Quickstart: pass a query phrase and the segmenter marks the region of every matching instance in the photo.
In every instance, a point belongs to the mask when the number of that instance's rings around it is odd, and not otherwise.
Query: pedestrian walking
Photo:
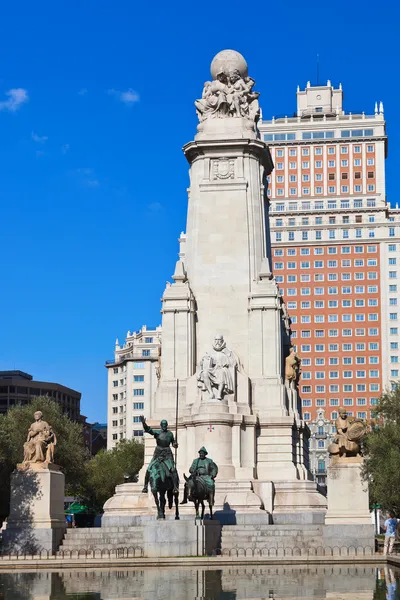
[[[394,514],[391,511],[389,514],[389,518],[385,520],[384,527],[385,534],[384,549],[384,555],[390,554],[392,553],[396,536],[399,519],[395,518]]]

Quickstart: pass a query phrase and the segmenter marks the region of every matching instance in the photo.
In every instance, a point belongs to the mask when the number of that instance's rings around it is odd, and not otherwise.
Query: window
[[[134,389],[133,391],[133,395],[136,396],[144,396],[144,389]]]
[[[141,430],[133,430],[133,436],[136,437],[143,437],[144,432],[142,428]]]
[[[118,436],[115,432],[113,435],[112,433],[112,438],[113,440],[117,440],[118,438]]]
[[[145,337],[145,343],[153,343],[153,337]]]
[[[113,387],[117,387],[118,385],[118,380],[113,380]]]
[[[149,357],[150,355],[150,349],[145,349],[143,350],[142,351],[142,356],[145,357]]]
[[[112,412],[113,414],[117,414],[118,412],[118,407],[113,407]]]
[[[113,373],[116,374],[118,373],[118,366],[117,368],[113,368]]]
[[[142,402],[134,402],[133,405],[133,409],[136,410],[143,410],[144,408],[144,403]]]
[[[133,422],[135,423],[139,423],[140,421],[140,417],[138,416],[134,416],[133,418]]]
[[[144,375],[135,375],[134,378],[134,382],[144,382]]]

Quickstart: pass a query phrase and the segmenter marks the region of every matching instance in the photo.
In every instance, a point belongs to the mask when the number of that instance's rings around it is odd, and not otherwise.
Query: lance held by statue
[[[154,497],[158,512],[158,519],[165,519],[165,509],[166,501],[165,496],[167,495],[169,508],[171,509],[174,501],[176,509],[175,520],[179,519],[178,501],[179,491],[179,479],[170,445],[175,448],[178,447],[173,434],[168,428],[168,423],[165,419],[160,422],[160,430],[154,430],[147,425],[144,417],[140,416],[144,431],[153,436],[156,440],[156,447],[151,461],[147,469],[145,477],[145,483],[142,492],[147,493],[149,484]]]
[[[212,459],[206,457],[208,453],[204,445],[199,451],[199,457],[193,461],[189,470],[192,475],[188,478],[184,475],[186,481],[184,489],[184,497],[181,504],[185,504],[189,500],[195,503],[196,518],[204,519],[204,513],[205,509],[204,500],[208,501],[210,512],[210,519],[213,519],[212,508],[214,504],[215,490],[215,479],[218,473],[218,468]],[[201,517],[199,515],[199,507],[201,503],[202,508]]]

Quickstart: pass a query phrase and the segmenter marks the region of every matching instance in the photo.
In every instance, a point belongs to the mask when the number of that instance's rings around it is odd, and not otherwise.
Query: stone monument
[[[187,471],[198,448],[204,445],[219,464],[218,484],[215,494],[215,511],[223,523],[224,511],[234,512],[237,523],[265,522],[290,523],[295,521],[322,523],[327,501],[318,491],[308,468],[307,427],[302,418],[297,386],[298,375],[285,384],[286,357],[290,354],[290,322],[271,270],[271,250],[266,179],[273,169],[270,152],[258,133],[259,93],[254,91],[255,81],[249,75],[246,61],[237,51],[225,50],[216,55],[211,64],[211,79],[204,84],[202,96],[195,104],[199,122],[194,140],[185,145],[183,150],[190,166],[190,182],[186,233],[181,233],[179,257],[171,283],[167,285],[162,298],[162,348],[160,378],[148,418],[154,425],[163,417],[174,423],[178,413],[178,442],[177,469],[179,473]],[[153,453],[154,443],[148,436],[145,441],[145,464],[139,476],[139,483],[118,485],[115,495],[105,504],[104,523],[110,525],[116,520],[133,524],[136,517],[154,512],[152,497],[141,494],[145,474]]]
[[[361,467],[363,462],[362,451],[362,440],[367,430],[366,423],[360,419],[349,418],[345,408],[339,408],[339,415],[335,422],[336,434],[328,448],[331,458],[331,463],[327,470],[328,500],[328,508],[325,521],[326,525],[342,524],[363,525],[371,525],[371,520],[369,508],[368,487],[361,477]]]
[[[27,440],[24,445],[24,455],[23,462],[18,464],[11,477],[11,490],[10,513],[3,535],[3,543],[6,550],[12,552],[39,553],[44,550],[51,552],[56,551],[65,531],[64,496],[65,478],[58,465],[53,463],[55,447],[57,443],[56,435],[51,426],[42,419],[42,413],[38,411],[34,413],[34,420],[28,431]]]

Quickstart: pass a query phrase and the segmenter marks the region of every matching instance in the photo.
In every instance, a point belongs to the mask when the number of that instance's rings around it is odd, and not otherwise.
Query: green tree
[[[371,426],[371,431],[367,434],[364,444],[364,451],[366,458],[363,471],[364,478],[369,482],[370,501],[381,505],[384,510],[393,511],[400,517],[400,479],[399,475],[400,469],[400,387],[396,387],[393,391],[388,391],[382,395],[375,410],[376,416]]]
[[[138,473],[143,464],[144,454],[144,445],[133,440],[121,440],[113,450],[102,450],[89,461],[85,466],[85,476],[79,494],[81,501],[97,512],[101,512],[104,504],[115,492],[115,486],[122,483],[127,480],[130,481],[135,480]]]
[[[21,462],[23,458],[23,445],[26,440],[29,427],[33,420],[34,411],[40,410],[43,414],[43,419],[51,425],[57,437],[57,444],[55,450],[55,462],[60,465],[65,475],[68,489],[70,493],[74,493],[84,478],[85,472],[85,464],[89,458],[89,452],[85,446],[82,425],[72,421],[67,415],[63,414],[60,405],[49,397],[35,397],[30,404],[23,406],[18,405],[12,408],[5,414],[0,416],[0,516],[6,516],[9,511],[10,476],[17,463]]]

